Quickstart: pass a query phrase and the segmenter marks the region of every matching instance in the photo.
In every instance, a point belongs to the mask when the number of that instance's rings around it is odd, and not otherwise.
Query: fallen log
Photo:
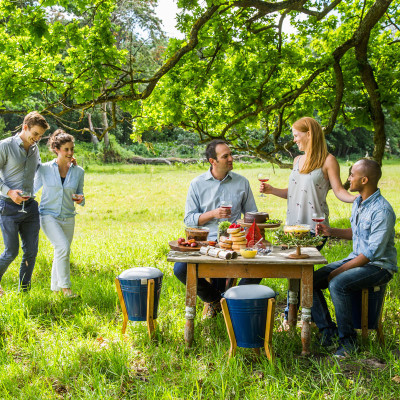
[[[164,164],[167,165],[171,165],[179,163],[183,164],[187,164],[206,163],[207,161],[204,157],[203,159],[189,158],[184,158],[171,157],[163,158],[146,158],[138,156],[134,156],[127,160],[129,163],[136,164],[141,164],[160,165]],[[262,160],[257,156],[243,155],[234,155],[233,157],[235,161],[246,163],[246,161],[241,161],[245,158],[256,159]]]

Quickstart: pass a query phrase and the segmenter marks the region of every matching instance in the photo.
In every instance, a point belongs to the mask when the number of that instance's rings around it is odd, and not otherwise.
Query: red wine
[[[233,207],[231,206],[222,206],[221,208],[227,209],[231,209]]]
[[[324,218],[312,218],[313,221],[319,223],[324,221]]]
[[[258,179],[259,181],[264,183],[269,181],[269,178],[265,178],[261,179],[260,178]]]

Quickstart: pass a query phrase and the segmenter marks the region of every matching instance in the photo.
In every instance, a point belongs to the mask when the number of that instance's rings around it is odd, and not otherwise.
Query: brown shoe
[[[216,301],[209,303],[207,303],[207,310],[205,313],[204,312],[203,319],[209,318],[213,318],[217,316],[222,310],[220,300],[216,300]]]

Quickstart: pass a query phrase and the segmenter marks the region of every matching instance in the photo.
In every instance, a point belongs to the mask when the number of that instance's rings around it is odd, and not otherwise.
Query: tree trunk
[[[381,166],[384,153],[386,140],[385,127],[385,119],[380,98],[379,88],[374,76],[373,70],[367,59],[367,44],[363,42],[360,46],[356,47],[356,58],[359,65],[361,78],[369,96],[371,118],[373,123],[374,131],[374,144],[373,159],[377,161]],[[368,42],[368,38],[367,40],[364,42]]]
[[[384,154],[386,139],[384,122],[386,122],[382,108],[378,84],[375,78],[373,70],[368,60],[367,53],[370,34],[372,28],[364,30],[359,30],[357,44],[355,47],[355,51],[356,59],[358,63],[360,71],[360,75],[364,85],[368,93],[370,105],[370,112],[374,128],[374,145],[373,158],[381,165]],[[371,8],[364,20],[366,22],[366,26],[370,25],[374,26],[377,22],[384,14],[392,1],[386,0],[377,0]]]
[[[107,103],[102,103],[101,106],[102,121],[103,129],[104,131],[108,129],[109,125],[108,126],[107,109]],[[106,132],[103,139],[104,139],[104,144],[105,148],[109,148],[109,136],[108,132]]]
[[[99,140],[98,140],[97,136],[91,133],[91,139],[92,143],[96,146],[99,144]],[[94,131],[94,129],[90,113],[88,113],[88,118],[89,128],[93,133]]]

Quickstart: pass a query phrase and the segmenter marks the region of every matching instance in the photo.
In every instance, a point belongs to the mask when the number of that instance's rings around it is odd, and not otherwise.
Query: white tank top
[[[315,228],[315,223],[312,219],[312,213],[324,214],[325,220],[323,223],[329,226],[329,209],[326,201],[326,197],[331,184],[325,178],[321,167],[305,174],[299,172],[299,162],[300,156],[289,177],[287,205],[287,219],[286,223],[289,225],[306,224],[310,225],[313,231]]]

